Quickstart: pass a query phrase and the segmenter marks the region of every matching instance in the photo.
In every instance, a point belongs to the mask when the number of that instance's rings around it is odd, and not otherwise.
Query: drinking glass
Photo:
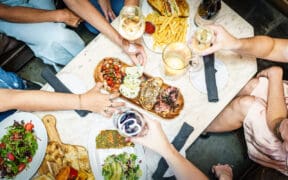
[[[145,129],[146,123],[142,114],[136,110],[131,108],[122,108],[114,113],[112,118],[115,126],[120,134],[126,137],[140,136],[144,134],[143,133]]]
[[[176,79],[180,77],[186,73],[189,68],[193,70],[194,69],[195,70],[202,67],[199,66],[201,65],[199,59],[195,56],[194,56],[192,52],[186,43],[180,42],[175,42],[168,44],[164,49],[162,55],[162,68],[163,74],[165,78],[172,79]]]
[[[194,18],[194,22],[196,25],[197,26],[203,26],[211,24],[213,24],[216,20],[217,15],[221,8],[221,0],[202,0],[202,1],[198,8]]]
[[[124,6],[120,12],[120,16],[119,33],[126,39],[130,41],[133,41],[139,39],[143,34],[145,30],[145,20],[139,7],[137,6]]]
[[[192,36],[188,42],[189,46],[194,54],[199,56],[199,54],[211,46],[212,42],[214,38],[214,31],[206,27],[202,27],[201,26],[197,27]]]

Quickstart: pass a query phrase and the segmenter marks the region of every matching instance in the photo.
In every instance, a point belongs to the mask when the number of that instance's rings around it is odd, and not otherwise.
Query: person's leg
[[[238,94],[237,96],[241,96],[250,95],[254,89],[255,89],[259,82],[259,79],[258,78],[254,78],[250,80],[241,90]]]
[[[84,48],[84,43],[82,39],[77,35],[77,33],[65,27],[65,24],[61,23],[36,23],[30,24],[12,23],[0,20],[0,31],[7,35],[15,38],[24,42],[31,48],[34,53],[36,57],[43,59],[45,63],[51,64],[56,63],[61,65],[65,65]]]
[[[255,97],[253,96],[241,96],[234,99],[213,121],[206,129],[205,132],[226,132],[238,129],[238,128],[242,127],[243,121],[248,112],[248,111],[251,106],[255,101]]]
[[[109,1],[111,2],[111,7],[116,16],[118,16],[121,10],[124,5],[124,0],[113,0]],[[100,32],[90,24],[88,22],[84,22],[85,27],[91,32],[96,35],[98,35]],[[97,0],[90,0],[91,4],[104,16],[104,14]]]
[[[26,86],[23,81],[19,76],[12,72],[7,72],[0,67],[0,88],[11,89],[25,89],[26,87]]]
[[[112,9],[116,16],[119,16],[120,12],[124,5],[125,0],[111,0],[111,3]]]
[[[25,89],[26,87],[26,86],[21,78],[14,73],[10,72],[7,72],[0,67],[0,88],[11,89]],[[0,122],[7,117],[15,112],[15,110],[9,110],[11,111],[1,112],[0,113]],[[6,102],[2,102],[0,103],[4,103]]]

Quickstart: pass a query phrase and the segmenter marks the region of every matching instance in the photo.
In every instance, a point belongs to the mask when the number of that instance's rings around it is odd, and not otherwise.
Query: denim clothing
[[[37,57],[41,58],[45,63],[55,65],[55,64],[65,65],[84,48],[84,41],[72,30],[65,27],[67,26],[63,23],[46,22],[42,23],[14,23],[0,20],[0,32],[15,38],[24,42],[31,48],[35,55]],[[35,8],[40,9],[53,10],[55,9],[54,0],[0,0],[0,3],[5,4],[11,6],[21,6]]]
[[[14,73],[4,71],[0,66],[0,88],[9,89],[25,89],[26,87],[26,86],[21,78]],[[14,110],[10,110],[12,111],[0,112],[0,122],[4,119],[16,111]],[[6,103],[4,102],[0,102],[1,103]]]
[[[124,5],[124,0],[110,0],[112,9],[116,16],[118,16],[119,15],[121,10]],[[84,22],[85,27],[91,32],[95,34],[96,35],[100,34],[98,33],[100,32],[87,22]],[[98,0],[90,0],[90,1],[94,6],[95,8],[99,10],[99,11],[104,17],[104,14],[99,4],[98,5]]]

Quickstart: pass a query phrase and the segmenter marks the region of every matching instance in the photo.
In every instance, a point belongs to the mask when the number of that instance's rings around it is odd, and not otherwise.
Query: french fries
[[[167,17],[169,16],[161,16],[155,12],[148,14],[144,20],[149,21],[153,23],[156,27],[156,31],[152,35],[154,40],[153,49],[155,49],[159,47],[162,48],[166,45],[173,42],[185,42],[188,24],[187,23],[187,18],[181,18],[173,16]]]

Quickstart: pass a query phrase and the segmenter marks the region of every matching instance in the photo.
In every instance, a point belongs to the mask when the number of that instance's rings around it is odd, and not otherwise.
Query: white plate
[[[215,68],[217,71],[215,76],[216,78],[216,82],[218,91],[224,88],[228,81],[228,72],[225,64],[221,61],[216,58],[215,59]],[[202,93],[208,94],[207,93],[205,78],[205,75],[204,66],[201,70],[194,72],[189,72],[190,82],[191,80],[193,87]]]
[[[7,129],[6,128],[12,125],[13,125],[14,121],[15,120],[19,122],[22,120],[26,123],[31,121],[34,125],[34,132],[37,138],[38,149],[37,149],[36,153],[33,157],[32,162],[27,165],[26,168],[15,177],[16,180],[20,180],[29,179],[35,174],[42,162],[46,151],[47,143],[48,140],[46,130],[44,125],[41,120],[36,116],[30,113],[24,112],[19,112],[11,115],[5,119],[0,123],[0,138],[1,138],[7,133]]]
[[[119,154],[125,152],[129,153],[133,153],[137,155],[137,159],[136,162],[142,161],[139,164],[142,171],[142,175],[139,180],[146,180],[147,173],[146,172],[146,167],[145,160],[144,151],[142,146],[136,144],[135,147],[127,147],[119,149],[96,149],[96,138],[102,129],[103,130],[108,130],[115,129],[112,123],[111,119],[108,123],[107,121],[104,123],[99,123],[99,126],[95,127],[94,126],[89,134],[88,150],[90,162],[91,167],[95,178],[98,179],[104,179],[102,175],[102,167],[107,156],[114,154]]]
[[[166,45],[165,45],[161,47],[155,47],[155,49],[153,48],[154,40],[152,36],[153,35],[151,35],[144,33],[143,38],[145,45],[151,50],[157,53],[162,53],[162,51]],[[154,11],[151,6],[150,6],[146,0],[145,0],[141,2],[143,3],[142,4],[141,9],[144,16],[146,16],[150,13]],[[187,20],[188,27],[187,29],[186,38],[187,42],[191,35],[191,24],[188,22],[192,22],[190,21],[190,17],[188,17]]]

